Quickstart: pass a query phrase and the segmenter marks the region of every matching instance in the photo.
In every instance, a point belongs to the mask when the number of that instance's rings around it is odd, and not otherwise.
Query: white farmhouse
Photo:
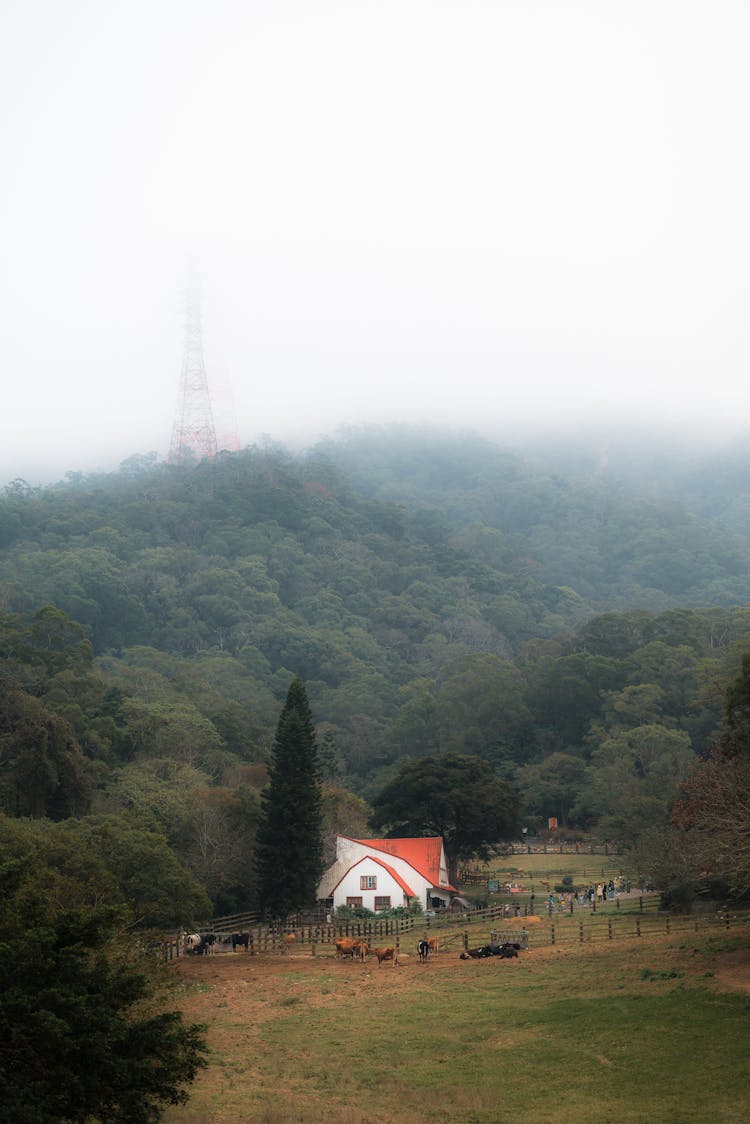
[[[324,874],[318,888],[318,898],[334,910],[340,906],[363,907],[375,912],[408,905],[416,899],[424,909],[446,907],[457,890],[449,882],[442,837],[401,839],[360,840],[339,834],[336,845],[336,861]]]

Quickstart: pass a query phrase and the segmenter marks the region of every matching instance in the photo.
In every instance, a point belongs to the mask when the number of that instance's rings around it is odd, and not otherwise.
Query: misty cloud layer
[[[343,424],[402,421],[475,427],[495,437],[621,424],[715,437],[748,427],[748,153],[750,85],[745,57],[750,18],[746,4],[661,0],[628,4],[401,0],[378,3],[137,0],[125,8],[76,0],[27,4],[10,0],[2,16],[2,133],[5,173],[0,186],[2,333],[4,367],[0,478],[55,479],[69,470],[111,467],[135,452],[167,452],[182,355],[182,306],[188,256],[197,256],[202,277],[206,363],[220,410],[227,412],[231,385],[240,440],[308,441]]]

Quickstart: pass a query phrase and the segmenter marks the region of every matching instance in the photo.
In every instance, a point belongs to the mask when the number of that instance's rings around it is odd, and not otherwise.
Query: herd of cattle
[[[218,951],[217,946],[224,946],[222,950],[227,952],[230,945],[233,952],[239,947],[243,947],[245,951],[249,950],[250,936],[249,932],[231,933],[210,933],[195,934],[182,933],[179,939],[180,952],[195,955],[205,955]]]
[[[235,951],[241,947],[247,953],[250,942],[250,934],[246,932],[226,933],[180,934],[181,952],[193,955],[206,955],[219,951]],[[394,946],[372,948],[366,940],[350,937],[343,937],[335,940],[335,956],[340,960],[349,958],[367,962],[368,956],[373,955],[377,958],[379,968],[386,961],[391,961],[395,968],[399,963],[399,948]],[[521,947],[519,943],[507,941],[501,944],[489,944],[461,952],[460,959],[480,959],[495,956],[505,959],[517,957]],[[440,946],[439,937],[424,938],[417,943],[418,962],[425,963],[429,956],[438,954]],[[296,942],[295,934],[289,933],[282,938],[287,946]]]
[[[496,956],[504,959],[517,958],[521,947],[520,943],[514,942],[505,942],[501,944],[492,944],[478,947],[473,949],[469,949],[461,953],[460,959],[481,959]]]

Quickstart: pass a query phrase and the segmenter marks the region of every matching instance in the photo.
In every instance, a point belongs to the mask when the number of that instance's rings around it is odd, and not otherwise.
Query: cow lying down
[[[521,948],[521,944],[514,942],[506,942],[501,945],[487,945],[465,951],[460,954],[460,959],[478,959],[496,956],[503,958],[514,958],[518,956],[518,952]]]

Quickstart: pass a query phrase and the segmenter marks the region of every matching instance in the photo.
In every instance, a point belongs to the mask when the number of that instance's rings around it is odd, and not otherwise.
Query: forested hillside
[[[454,527],[466,528],[462,541],[481,554],[488,546],[475,536],[479,529],[500,531],[505,548],[521,552],[540,581],[572,587],[598,609],[665,608],[672,606],[730,605],[750,601],[750,459],[742,449],[691,453],[633,439],[603,446],[592,439],[538,447],[524,457],[470,434],[437,434],[410,429],[352,430],[345,439],[325,444],[327,454],[350,475],[358,490],[369,497],[421,505],[441,511]]]
[[[116,474],[78,478],[41,490],[15,482],[0,501],[0,674],[2,678],[0,805],[8,815],[56,820],[83,849],[91,832],[124,841],[135,822],[149,829],[151,863],[165,845],[193,879],[178,896],[231,910],[253,900],[252,841],[269,748],[282,700],[294,675],[305,682],[319,737],[329,829],[366,830],[366,805],[407,759],[446,752],[477,754],[519,788],[523,820],[532,829],[548,817],[624,840],[635,839],[645,819],[663,817],[679,780],[713,742],[722,721],[724,691],[750,641],[750,546],[673,502],[645,501],[611,481],[577,483],[476,439],[362,433],[298,457],[272,446],[181,469],[134,457]],[[143,916],[162,916],[144,899]],[[125,878],[103,868],[95,878]]]

